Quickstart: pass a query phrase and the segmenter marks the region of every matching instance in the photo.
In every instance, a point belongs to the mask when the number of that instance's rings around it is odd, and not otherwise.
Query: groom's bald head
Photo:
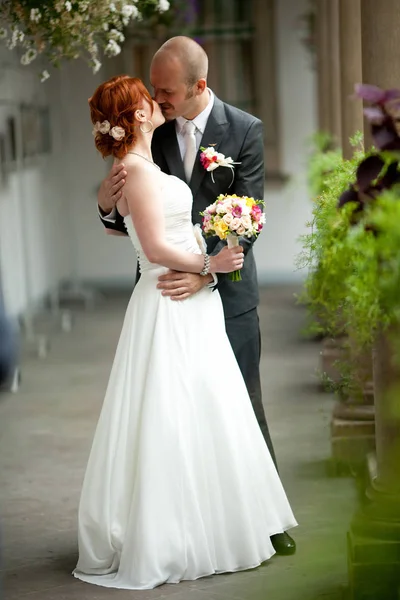
[[[153,64],[156,62],[174,62],[180,65],[182,68],[185,80],[188,85],[192,86],[200,79],[207,79],[208,71],[208,57],[205,51],[197,42],[190,38],[185,36],[178,36],[170,39],[165,42],[156,53],[153,58]]]
[[[183,36],[177,36],[166,41],[155,54],[151,63],[150,76],[151,83],[154,89],[154,98],[159,104],[166,119],[172,119],[182,115],[188,118],[193,118],[203,110],[208,102],[207,84],[208,66],[208,57],[203,48],[191,38]]]

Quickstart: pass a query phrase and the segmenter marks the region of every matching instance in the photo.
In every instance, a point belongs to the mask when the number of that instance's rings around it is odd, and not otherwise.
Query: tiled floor
[[[329,456],[329,419],[333,399],[318,390],[315,373],[320,349],[319,344],[302,341],[300,333],[305,314],[293,303],[293,290],[286,288],[263,290],[260,313],[263,342],[262,371],[264,400],[283,480],[300,525],[294,532],[299,551],[292,557],[276,557],[258,569],[236,574],[219,576],[143,592],[119,591],[88,585],[74,579],[71,574],[77,558],[76,529],[76,513],[81,483],[88,454],[127,300],[125,296],[111,297],[91,312],[77,311],[73,330],[70,334],[54,333],[50,357],[41,361],[32,356],[25,357],[23,369],[23,386],[18,394],[3,398],[0,408],[0,511],[3,521],[5,598],[9,600],[63,600],[132,599],[149,600],[172,597],[176,600],[317,600],[340,600],[347,579],[345,533],[355,502],[353,482],[348,479],[331,479],[327,474],[326,463]]]

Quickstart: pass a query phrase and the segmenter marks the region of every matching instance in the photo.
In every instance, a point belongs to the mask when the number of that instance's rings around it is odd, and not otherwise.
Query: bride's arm
[[[165,227],[163,213],[163,201],[162,192],[158,184],[159,178],[155,177],[152,170],[131,165],[128,169],[129,174],[127,178],[124,190],[132,220],[142,248],[148,260],[152,263],[161,265],[173,270],[196,273],[200,273],[204,267],[205,260],[203,255],[184,251],[167,242],[165,234]],[[210,272],[230,272],[242,267],[242,249],[235,248],[228,252],[224,250],[218,255],[210,257]]]

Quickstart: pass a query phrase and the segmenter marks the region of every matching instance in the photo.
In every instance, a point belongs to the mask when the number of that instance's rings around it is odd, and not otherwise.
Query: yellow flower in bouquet
[[[222,219],[217,220],[219,221],[214,222],[214,228],[216,235],[222,239],[226,239],[228,230],[228,226],[224,220]]]

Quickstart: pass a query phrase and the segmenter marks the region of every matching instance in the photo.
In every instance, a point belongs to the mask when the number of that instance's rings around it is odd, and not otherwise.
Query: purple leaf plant
[[[400,90],[396,89],[383,90],[376,86],[365,84],[356,84],[354,95],[370,105],[364,109],[364,115],[370,124],[372,137],[376,152],[367,156],[359,165],[356,174],[356,180],[341,196],[338,203],[339,209],[349,202],[355,203],[354,214],[360,213],[367,203],[375,199],[380,192],[400,183],[399,161],[400,145],[400,138],[398,130],[398,126],[400,111]]]

